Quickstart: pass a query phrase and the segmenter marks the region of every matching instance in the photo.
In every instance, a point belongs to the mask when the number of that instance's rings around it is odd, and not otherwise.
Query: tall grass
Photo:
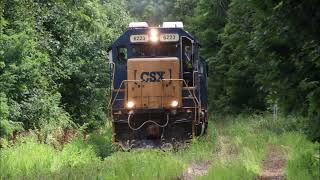
[[[261,171],[262,165],[262,160],[264,159],[267,152],[267,145],[271,144],[279,146],[287,152],[287,163],[284,174],[288,180],[311,179],[316,179],[320,177],[319,170],[320,165],[319,160],[319,143],[313,143],[306,138],[301,132],[305,132],[299,128],[303,126],[304,119],[297,117],[280,117],[277,119],[272,118],[272,116],[254,116],[241,116],[228,118],[217,121],[218,130],[217,147],[220,149],[216,156],[213,164],[210,168],[207,175],[200,178],[199,179],[253,179],[258,176]],[[229,148],[229,151],[224,150]]]
[[[261,172],[262,166],[262,162],[267,152],[267,146],[270,144],[281,146],[288,155],[288,161],[285,171],[286,179],[314,179],[320,176],[318,169],[320,165],[319,160],[319,144],[315,144],[307,140],[306,137],[296,132],[293,128],[292,132],[288,132],[292,126],[282,126],[286,121],[284,118],[277,121],[268,116],[239,116],[216,120],[215,129],[211,122],[206,136],[193,139],[187,148],[181,149],[177,151],[168,151],[164,152],[158,149],[133,150],[129,152],[123,152],[114,147],[111,142],[111,129],[107,128],[99,131],[94,134],[90,134],[86,140],[74,138],[70,143],[64,145],[60,148],[56,149],[51,145],[38,142],[35,135],[20,139],[16,145],[2,148],[0,154],[0,179],[113,179],[117,180],[136,179],[174,179],[181,176],[191,162],[206,161],[211,161],[212,163],[207,174],[199,179],[253,179]]]
[[[168,153],[158,150],[138,150],[131,152],[116,152],[111,156],[107,156],[103,161],[97,156],[95,147],[81,140],[76,139],[64,146],[62,150],[56,150],[50,145],[38,143],[35,138],[28,137],[22,144],[8,148],[1,149],[1,158],[0,179],[98,179],[166,179],[171,179],[180,176],[185,166],[182,160],[172,153]]]
[[[112,141],[112,131],[111,127],[106,127],[104,128],[99,130],[98,132],[90,134],[86,142],[87,143],[92,146],[97,155],[98,156],[103,159],[104,158],[112,154],[112,153],[117,151],[118,149],[117,147],[113,146]]]
[[[189,144],[188,148],[177,151],[168,151],[164,152],[158,149],[134,150],[127,152],[118,151],[111,143],[111,136],[110,129],[105,129],[96,134],[90,134],[86,140],[76,138],[61,148],[56,149],[49,144],[39,143],[37,137],[34,135],[19,139],[19,143],[13,146],[9,146],[1,149],[0,156],[1,167],[0,168],[0,179],[117,179],[121,180],[126,179],[173,179],[181,176],[186,169],[189,161],[206,159],[212,152],[214,141],[214,133],[213,128],[209,128],[208,136],[195,139]]]
[[[211,167],[206,175],[201,177],[198,177],[198,179],[209,180],[252,180],[256,177],[256,173],[249,170],[244,166],[240,163],[242,162],[231,161],[230,163],[222,165],[214,165]]]
[[[62,171],[63,169],[70,168],[81,169],[85,167],[88,163],[97,162],[99,161],[93,149],[82,141],[80,140],[75,140],[64,147],[62,151],[57,150],[50,146],[46,144],[38,143],[35,137],[28,137],[25,142],[10,148],[5,148],[1,149],[0,156],[1,156],[0,160],[1,164],[0,171],[0,179],[26,179],[42,178],[54,173],[58,171]]]
[[[301,180],[299,179],[311,180],[320,178],[320,144],[311,142],[303,135],[295,133],[284,133],[281,138],[279,144],[285,146],[288,152],[288,159],[287,166],[285,171],[286,177],[290,180]]]
[[[182,158],[185,162],[196,161],[210,160],[214,152],[214,148],[216,139],[216,131],[212,124],[209,124],[208,128],[207,129],[207,133],[203,136],[193,139],[186,149],[179,150],[176,154]]]
[[[260,173],[261,169],[261,163],[266,153],[266,147],[269,142],[271,142],[274,137],[270,135],[270,133],[258,131],[250,126],[250,122],[254,121],[254,118],[243,117],[239,116],[240,117],[228,119],[224,119],[223,125],[216,125],[219,127],[217,147],[218,149],[213,164],[210,168],[207,175],[199,179],[252,179]]]
[[[103,174],[103,179],[120,179],[118,180],[127,179],[147,180],[150,179],[172,179],[180,176],[186,167],[182,160],[176,156],[174,154],[157,150],[137,150],[139,151],[127,152],[119,152],[105,159],[104,163],[106,167]]]

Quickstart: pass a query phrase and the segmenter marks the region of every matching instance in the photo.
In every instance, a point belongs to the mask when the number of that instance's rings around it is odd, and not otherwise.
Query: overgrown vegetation
[[[26,1],[17,1],[5,0],[0,2],[0,113],[1,124],[0,128],[1,137],[10,135],[14,129],[19,130],[22,126],[25,130],[32,129],[38,129],[51,131],[58,126],[69,129],[73,123],[81,126],[86,124],[88,131],[100,127],[106,120],[105,108],[107,101],[108,74],[107,55],[107,49],[110,44],[126,27],[131,20],[122,1],[115,0],[107,1],[92,0],[88,1],[59,1],[51,0],[38,2],[30,0]]]
[[[128,5],[132,13],[141,21],[147,21],[156,26],[166,20],[184,20],[185,27],[199,38],[202,44],[202,54],[208,62],[210,71],[209,76],[209,97],[211,112],[219,113],[236,114],[246,111],[250,113],[258,111],[270,111],[276,106],[281,114],[292,115],[299,115],[306,118],[304,131],[311,139],[319,141],[320,113],[320,86],[319,81],[320,63],[320,38],[319,33],[320,25],[320,2],[312,0],[303,1],[291,0],[286,1],[280,0],[268,0],[264,1],[256,0],[249,1],[245,0],[188,0],[162,1],[146,0],[142,1],[128,0]]]
[[[97,128],[105,122],[105,112],[108,81],[108,69],[106,61],[107,47],[126,27],[132,19],[147,21],[151,24],[157,25],[166,20],[183,20],[187,29],[197,35],[203,45],[202,54],[208,61],[210,69],[210,104],[211,112],[220,113],[237,113],[245,111],[268,111],[276,105],[283,114],[298,114],[306,119],[304,132],[315,141],[319,136],[320,116],[319,75],[320,49],[318,32],[319,28],[319,2],[310,1],[269,1],[217,0],[213,1],[205,0],[196,1],[192,0],[157,1],[151,0],[137,1],[133,0],[113,1],[100,1],[96,0],[63,2],[50,0],[38,2],[31,1],[5,1],[0,2],[0,48],[0,101],[1,137],[8,136],[15,130],[28,129],[45,129],[52,131],[56,125],[65,128],[85,124],[89,131]]]
[[[32,179],[36,178],[45,179],[163,179],[173,179],[179,177],[186,171],[190,163],[196,163],[207,160],[211,165],[207,174],[200,179],[255,179],[261,171],[262,161],[266,155],[268,145],[276,145],[282,148],[287,155],[287,164],[285,170],[285,176],[289,179],[315,179],[320,175],[318,169],[319,165],[319,152],[320,144],[315,144],[307,140],[306,136],[289,129],[279,132],[279,126],[286,126],[286,118],[275,120],[270,116],[241,116],[225,118],[215,118],[216,128],[210,125],[207,135],[192,141],[187,148],[176,151],[163,151],[159,149],[135,149],[129,152],[122,152],[112,146],[109,127],[94,134],[89,134],[85,141],[82,136],[77,136],[70,142],[57,149],[51,144],[39,143],[37,134],[32,134],[17,139],[16,144],[9,144],[0,151],[0,179]]]
[[[190,162],[209,161],[213,162],[205,179],[254,179],[261,171],[261,162],[265,157],[268,145],[272,144],[283,148],[287,156],[285,175],[287,179],[315,179],[319,176],[319,159],[320,117],[320,1],[310,0],[250,0],[175,0],[171,1],[141,0],[86,0],[72,1],[50,0],[37,1],[31,0],[20,1],[2,0],[0,6],[0,179],[174,179],[181,176]],[[202,54],[209,64],[210,73],[209,90],[210,111],[213,115],[215,127],[211,126],[206,137],[194,140],[187,148],[165,153],[160,150],[136,150],[129,152],[121,152],[111,144],[111,127],[105,127],[108,81],[107,49],[111,42],[126,29],[129,22],[134,19],[147,22],[156,27],[164,21],[184,21],[185,28],[197,36],[202,43]],[[280,117],[274,118],[268,115],[247,115],[270,113],[274,107],[278,109]],[[225,118],[223,114],[236,115]],[[242,113],[246,116],[237,116]]]
[[[309,0],[305,1],[289,0],[268,0],[264,1],[256,0],[249,1],[243,0],[219,0],[215,1],[201,0],[198,4],[194,20],[187,24],[190,28],[203,42],[203,52],[208,61],[210,69],[210,102],[211,112],[235,114],[245,111],[270,111],[276,106],[281,113],[289,115],[297,115],[307,118],[305,122],[305,132],[311,139],[319,141],[320,113],[320,86],[319,81],[320,63],[320,37],[318,32],[320,28],[319,1]]]
[[[319,169],[318,168],[320,164],[319,155],[320,144],[315,142],[315,144],[308,140],[305,135],[294,130],[295,128],[291,129],[287,128],[287,123],[288,119],[283,117],[279,119],[274,119],[270,116],[239,116],[235,118],[233,117],[218,119],[216,122],[219,130],[217,144],[216,142],[217,152],[213,160],[213,164],[209,170],[208,174],[199,179],[255,179],[262,172],[262,162],[266,155],[269,146],[277,146],[282,148],[287,157],[287,162],[285,170],[285,177],[290,180],[301,179],[317,179],[320,175]]]
[[[0,156],[1,167],[0,170],[0,179],[33,179],[35,178],[42,179],[117,179],[121,180],[128,179],[172,179],[181,176],[186,169],[189,162],[207,159],[211,155],[214,145],[214,130],[211,126],[208,136],[193,140],[188,148],[175,151],[165,151],[158,149],[138,149],[127,152],[123,152],[112,146],[109,126],[106,130],[102,130],[97,134],[89,134],[86,141],[79,137],[75,138],[70,143],[66,144],[60,149],[56,149],[51,144],[39,143],[36,134],[31,134],[25,138],[21,138],[14,144],[8,146],[1,149]]]

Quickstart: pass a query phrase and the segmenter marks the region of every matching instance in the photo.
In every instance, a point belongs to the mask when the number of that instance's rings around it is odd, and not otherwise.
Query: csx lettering
[[[163,77],[165,73],[166,72],[162,72],[162,71],[160,72],[142,72],[140,76],[140,79],[144,82],[161,82],[159,81],[165,78]]]

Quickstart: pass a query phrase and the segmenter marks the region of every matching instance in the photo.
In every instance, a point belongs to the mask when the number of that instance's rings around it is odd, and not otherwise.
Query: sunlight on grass
[[[86,141],[76,138],[59,150],[50,145],[37,142],[36,136],[21,138],[20,142],[14,146],[1,149],[1,156],[0,179],[93,179],[117,179],[121,180],[126,179],[173,179],[181,176],[186,169],[190,161],[200,161],[209,158],[213,151],[215,133],[214,129],[210,127],[206,136],[194,139],[186,149],[182,149],[176,152],[172,151],[164,151],[157,149],[134,150],[127,152],[118,151],[111,145],[110,130],[102,130],[99,134],[90,134]]]
[[[283,116],[276,120],[269,116],[239,116],[236,118],[227,119],[223,122],[223,126],[218,124],[222,122],[217,122],[219,127],[218,139],[217,144],[219,151],[216,156],[212,165],[209,170],[207,175],[198,178],[201,179],[236,179],[253,179],[258,176],[261,171],[262,161],[265,157],[268,144],[274,144],[283,148],[288,152],[288,160],[285,175],[289,180],[308,179],[314,179],[319,176],[319,172],[317,168],[320,166],[319,159],[319,144],[315,144],[307,140],[305,136],[297,132],[297,127],[289,124]],[[301,118],[295,118],[294,122],[300,121]]]
[[[105,159],[104,163],[105,167],[101,175],[105,179],[120,179],[118,180],[127,179],[172,179],[181,175],[182,172],[186,167],[180,159],[171,153],[164,152],[159,150],[139,150],[131,152],[120,152],[116,153],[109,157]]]
[[[252,127],[256,118],[252,117],[244,117],[240,116],[236,118],[225,119],[222,126],[218,124],[219,128],[219,134],[217,135],[221,139],[216,143],[219,149],[215,158],[213,164],[210,168],[208,174],[200,179],[251,179],[258,175],[261,170],[261,163],[266,153],[266,148],[267,144],[271,142],[273,138],[273,135],[267,132],[261,131],[257,131],[257,129]],[[218,121],[217,123],[222,123]]]
[[[316,179],[320,177],[320,169],[319,171],[320,163],[320,143],[313,143],[307,140],[305,136],[300,134],[294,133],[286,133],[282,135],[279,144],[283,145],[287,149],[288,153],[288,159],[287,166],[285,172],[288,179],[293,180],[298,180],[302,179],[311,180]]]
[[[199,161],[206,160],[210,159],[213,154],[215,144],[216,132],[212,124],[209,124],[207,131],[207,134],[202,137],[200,137],[193,139],[186,149],[178,151],[177,154],[179,156],[186,162],[193,161]]]
[[[320,175],[317,169],[320,165],[319,160],[319,144],[315,144],[306,139],[306,137],[296,132],[289,132],[278,126],[280,122],[275,123],[272,119],[268,117],[264,118],[260,116],[239,116],[239,117],[221,120],[211,123],[205,136],[193,139],[189,145],[185,148],[177,151],[163,151],[159,149],[134,149],[129,152],[120,151],[112,145],[111,138],[110,129],[104,129],[95,134],[90,134],[86,140],[75,138],[70,143],[63,145],[60,149],[55,149],[52,145],[39,143],[34,134],[25,138],[20,138],[17,144],[0,149],[0,179],[114,179],[124,180],[135,179],[139,180],[156,179],[174,179],[181,176],[187,169],[189,164],[207,161],[211,163],[207,174],[196,179],[254,179],[262,171],[262,160],[265,158],[268,145],[272,144],[280,147],[285,150],[288,156],[288,160],[285,172],[287,179],[314,179]],[[270,123],[277,126],[274,131]]]

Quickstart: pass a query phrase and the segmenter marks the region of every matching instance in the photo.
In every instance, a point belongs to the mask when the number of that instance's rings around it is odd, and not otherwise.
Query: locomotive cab
[[[204,133],[207,123],[207,70],[205,61],[200,57],[199,52],[200,45],[194,37],[184,30],[181,22],[165,22],[162,27],[150,27],[145,23],[130,23],[128,30],[121,35],[112,45],[109,52],[111,86],[111,98],[109,106],[111,119],[113,128],[113,140],[115,143],[128,144],[142,140],[148,140],[165,142],[179,140],[186,140]]]

